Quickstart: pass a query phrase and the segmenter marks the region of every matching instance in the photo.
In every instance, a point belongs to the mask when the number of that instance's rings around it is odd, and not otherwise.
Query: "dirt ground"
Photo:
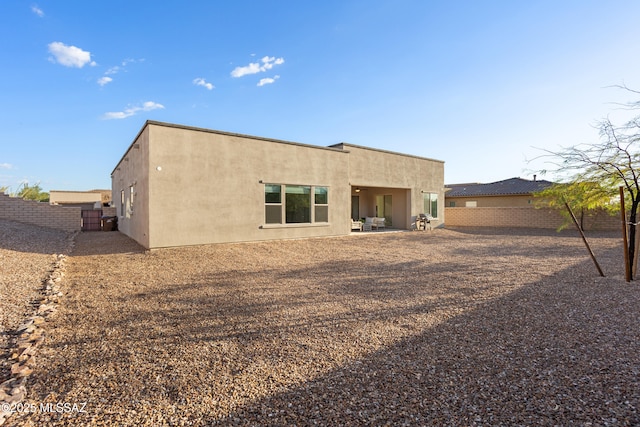
[[[66,404],[70,411],[37,411],[13,414],[6,425],[493,425],[640,425],[640,286],[623,280],[621,239],[615,234],[590,234],[588,238],[607,277],[599,277],[577,233],[535,230],[449,229],[423,232],[381,233],[334,238],[216,245],[146,251],[117,231],[78,234],[62,285],[64,296],[56,313],[45,325],[46,339],[37,356],[37,365],[28,383],[28,403]]]

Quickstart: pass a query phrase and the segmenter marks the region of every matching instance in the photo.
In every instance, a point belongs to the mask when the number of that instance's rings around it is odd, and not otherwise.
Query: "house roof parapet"
[[[128,154],[146,127],[152,125],[173,128],[199,132],[210,133],[227,136],[238,137],[264,141],[310,148],[344,153],[346,151],[334,147],[320,146],[290,141],[257,136],[245,134],[222,131],[211,129],[190,126],[157,121],[147,120],[133,140],[111,173],[113,175],[118,166]]]
[[[366,150],[384,153],[394,155],[406,157],[416,158],[416,159],[432,161],[441,163],[445,163],[444,161],[436,159],[430,158],[409,154],[397,152],[392,151],[353,144],[343,142],[331,145],[328,147],[343,147],[348,149],[349,147]]]

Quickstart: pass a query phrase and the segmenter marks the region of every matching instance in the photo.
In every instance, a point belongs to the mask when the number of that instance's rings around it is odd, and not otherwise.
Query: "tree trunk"
[[[629,225],[629,230],[628,249],[630,264],[631,273],[631,278],[633,281],[633,265],[635,258],[635,252],[636,228],[637,213],[639,202],[638,200],[633,200],[632,205],[630,210]]]
[[[625,278],[625,282],[630,282],[632,269],[631,264],[629,257],[630,253],[629,248],[629,241],[628,237],[629,231],[628,222],[626,216],[624,190],[623,186],[619,186],[620,198],[620,204],[621,226],[623,241],[624,268]]]
[[[597,269],[601,277],[605,277],[605,276],[599,264],[596,259],[586,238],[583,230],[579,224],[575,216],[568,203],[565,200],[565,205],[572,219],[574,224],[578,230],[587,249],[589,254]]]
[[[640,236],[638,236],[638,229],[636,226],[636,244],[635,248],[636,253],[634,254],[635,258],[633,261],[633,274],[634,276],[638,274],[638,252],[640,249]]]

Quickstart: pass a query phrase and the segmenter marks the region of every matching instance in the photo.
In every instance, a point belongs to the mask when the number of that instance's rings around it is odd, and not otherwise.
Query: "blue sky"
[[[445,183],[490,182],[518,176],[528,178],[545,164],[526,162],[542,153],[539,148],[553,149],[599,139],[593,123],[616,110],[612,103],[636,100],[631,94],[608,86],[624,84],[640,91],[640,1],[527,1],[327,0],[320,2],[282,1],[51,1],[3,0],[0,4],[0,38],[2,45],[0,91],[0,185],[15,190],[22,182],[39,183],[45,191],[111,188],[110,173],[147,119],[325,146],[344,142],[445,160]]]

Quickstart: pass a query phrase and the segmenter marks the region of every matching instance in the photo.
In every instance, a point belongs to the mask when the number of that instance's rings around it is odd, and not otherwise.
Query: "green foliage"
[[[568,203],[572,209],[582,211],[590,209],[603,208],[609,210],[620,210],[619,187],[623,187],[625,198],[625,209],[628,213],[629,231],[629,244],[628,249],[629,259],[634,259],[637,216],[640,203],[640,133],[640,116],[636,116],[622,124],[614,124],[609,117],[600,121],[597,126],[600,137],[600,142],[578,145],[562,149],[556,152],[545,150],[547,154],[543,156],[551,159],[552,172],[569,178],[564,183],[553,187],[546,194],[540,193],[550,206]],[[624,105],[630,111],[640,110],[640,102],[633,102]],[[636,95],[640,93],[623,86],[620,87]],[[544,174],[548,171],[540,171]]]
[[[605,187],[596,182],[569,182],[567,183],[557,183],[545,189],[534,194],[534,203],[536,207],[547,207],[560,210],[559,211],[566,221],[559,227],[559,230],[563,229],[572,223],[570,213],[566,210],[565,203],[567,203],[577,218],[582,229],[584,217],[586,212],[601,209],[611,212],[615,212],[619,211],[619,198],[616,198],[617,188],[614,193],[612,188]]]
[[[27,200],[33,200],[41,202],[49,202],[49,193],[42,191],[42,188],[37,184],[30,186],[25,182],[18,191],[15,196]]]

